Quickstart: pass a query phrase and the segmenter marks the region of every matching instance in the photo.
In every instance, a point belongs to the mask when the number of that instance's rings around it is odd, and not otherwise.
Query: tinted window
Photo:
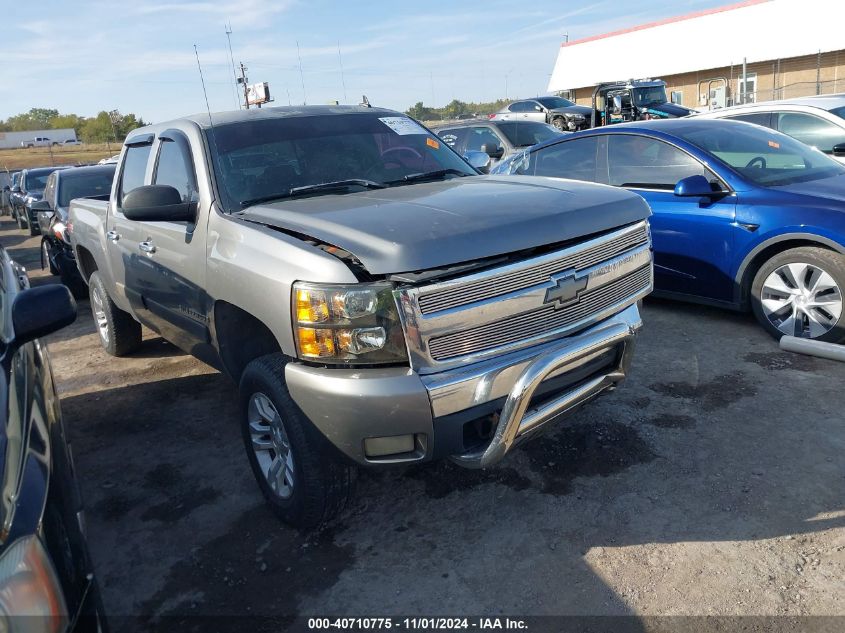
[[[127,193],[140,186],[144,185],[144,181],[147,163],[149,158],[152,146],[149,144],[127,148],[123,166],[120,189],[121,195],[121,203]]]
[[[183,202],[197,201],[196,179],[193,172],[193,166],[189,156],[183,150],[180,144],[170,140],[161,142],[154,184],[173,186],[179,192]]]
[[[598,136],[590,136],[560,143],[541,149],[531,155],[531,164],[526,172],[539,176],[548,176],[590,181],[596,181],[597,165]]]
[[[840,107],[829,110],[830,113],[841,118],[845,119],[845,105]]]
[[[756,113],[737,115],[724,118],[760,125],[766,127],[771,127],[771,120],[772,114],[768,112],[764,113]]]
[[[498,130],[505,135],[512,145],[516,147],[524,147],[529,146],[555,138],[561,135],[560,131],[553,127],[543,123],[528,121],[523,122],[502,122],[497,125]]]
[[[469,128],[463,128],[455,128],[439,130],[437,133],[443,140],[448,145],[457,151],[462,151],[463,143]]]
[[[508,109],[512,112],[524,112],[535,111],[535,104],[532,102],[516,102],[510,105]]]
[[[29,192],[41,191],[45,188],[47,179],[51,172],[33,174],[33,173],[29,172],[25,174],[21,187],[24,191]]]
[[[65,207],[69,205],[71,200],[84,197],[105,196],[110,194],[114,174],[114,170],[96,173],[70,174],[64,177],[60,183],[59,192],[58,206]]]
[[[750,181],[763,186],[773,186],[817,180],[845,173],[845,168],[837,162],[820,152],[785,135],[770,129],[723,122],[720,126],[714,121],[703,121],[695,123],[687,122],[673,129],[673,134],[720,159]]]
[[[543,97],[536,100],[547,108],[552,109],[568,107],[575,105],[572,101],[559,97]]]
[[[786,112],[777,114],[778,130],[793,137],[802,142],[830,154],[834,145],[845,142],[845,130],[819,117],[803,113]]]
[[[694,175],[703,175],[709,179],[713,179],[701,163],[684,152],[664,142],[643,136],[633,135],[608,135],[608,160],[609,184],[617,186],[654,188],[672,190],[679,180]]]
[[[482,145],[487,144],[496,147],[501,147],[503,144],[501,139],[493,131],[490,127],[481,126],[468,129],[464,151],[481,151]]]
[[[55,172],[48,177],[44,192],[44,199],[51,202],[51,204],[55,204],[55,200],[56,174],[58,172]]]

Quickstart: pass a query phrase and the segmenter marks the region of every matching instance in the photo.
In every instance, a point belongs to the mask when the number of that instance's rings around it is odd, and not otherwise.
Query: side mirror
[[[45,211],[47,212],[52,211],[51,205],[50,205],[49,201],[43,199],[38,201],[31,204],[30,207],[31,210],[37,212]]]
[[[146,185],[134,189],[127,194],[123,200],[122,211],[126,218],[135,221],[154,221],[193,222],[196,217],[197,204],[193,202],[183,203],[180,193],[173,187],[166,185]]]
[[[488,173],[491,165],[491,157],[486,153],[482,151],[467,151],[464,156],[465,160],[473,167],[483,173]]]
[[[832,148],[832,155],[834,156],[841,157],[845,156],[845,143],[839,143]]]
[[[492,159],[500,159],[504,154],[504,148],[494,143],[488,143],[482,145],[480,151],[488,155]]]
[[[710,197],[714,195],[714,192],[709,181],[704,176],[698,175],[693,175],[680,180],[676,185],[674,192],[674,196],[685,197]]]
[[[25,289],[16,296],[12,306],[12,318],[14,333],[14,344],[18,346],[56,331],[74,322],[77,312],[76,304],[70,291],[66,286],[59,284],[50,284],[34,288]]]
[[[622,99],[621,95],[615,95],[613,98],[613,110],[615,114],[621,113],[622,109]]]
[[[543,108],[540,106],[539,105],[535,105],[534,108],[534,110],[539,112],[543,112]]]
[[[21,190],[20,186],[16,185],[11,190],[12,193],[20,193],[21,191]]]

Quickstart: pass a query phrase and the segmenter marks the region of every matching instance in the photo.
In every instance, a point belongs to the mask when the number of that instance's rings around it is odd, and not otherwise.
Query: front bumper
[[[517,445],[538,433],[544,426],[620,383],[628,371],[636,336],[642,325],[637,305],[633,305],[579,334],[474,364],[422,377],[408,368],[354,369],[331,369],[314,367],[294,362],[286,366],[286,382],[291,397],[319,431],[343,453],[360,464],[382,464],[426,461],[446,456],[462,466],[480,468],[495,464]],[[473,431],[487,423],[491,433],[480,436]],[[403,447],[401,452],[384,454],[385,447]]]

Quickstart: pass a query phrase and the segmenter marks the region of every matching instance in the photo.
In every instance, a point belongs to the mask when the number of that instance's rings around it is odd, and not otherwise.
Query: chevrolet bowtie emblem
[[[586,276],[578,278],[572,273],[556,279],[552,279],[554,285],[547,289],[545,296],[544,303],[555,303],[555,310],[577,302],[579,297],[580,292],[586,288],[588,280]]]

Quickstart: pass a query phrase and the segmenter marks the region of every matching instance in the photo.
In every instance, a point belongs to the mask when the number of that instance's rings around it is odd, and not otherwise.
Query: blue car
[[[842,292],[845,288],[845,167],[821,152],[773,130],[746,123],[724,120],[678,119],[637,122],[579,132],[533,147],[498,164],[492,173],[563,177],[623,187],[643,196],[653,209],[651,224],[655,262],[655,295],[743,310],[751,309],[763,327],[776,338],[786,335],[836,342],[845,339]]]

